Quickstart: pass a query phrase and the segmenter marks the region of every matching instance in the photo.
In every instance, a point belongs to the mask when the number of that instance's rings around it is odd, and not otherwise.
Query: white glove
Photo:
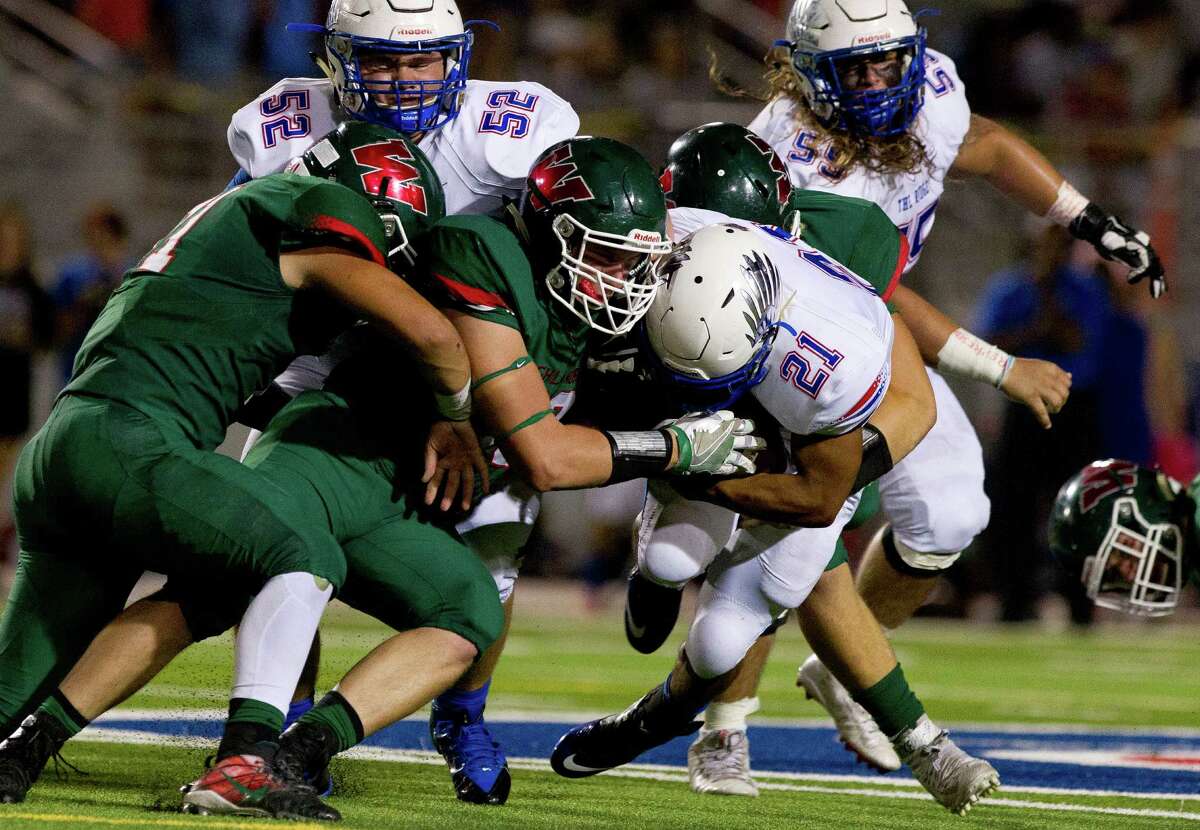
[[[678,447],[678,461],[668,472],[684,475],[699,473],[730,475],[737,473],[753,474],[755,470],[754,456],[766,446],[766,441],[753,434],[754,424],[752,420],[739,418],[726,409],[710,413],[690,413],[677,419],[666,421],[659,425],[675,436]]]

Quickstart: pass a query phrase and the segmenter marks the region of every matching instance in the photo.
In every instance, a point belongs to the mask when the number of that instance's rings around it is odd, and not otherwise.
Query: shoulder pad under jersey
[[[890,381],[890,364],[894,325],[886,307],[866,281],[804,242],[780,238],[761,228],[780,271],[780,328],[769,359],[767,376],[752,393],[785,430],[799,435],[843,434],[865,423],[882,399]]]
[[[332,130],[339,122],[331,84],[327,79],[307,78],[292,78],[282,80],[258,97],[235,112],[227,132],[228,145],[238,165],[254,179],[281,171],[290,159],[305,152],[320,138]]]
[[[523,191],[525,179],[535,159],[551,145],[578,133],[579,120],[571,105],[541,84],[525,81],[496,82],[472,80],[467,83],[460,112],[455,119],[422,139],[419,144],[442,177],[447,203],[447,213],[493,213],[500,209],[502,196],[517,199]]]

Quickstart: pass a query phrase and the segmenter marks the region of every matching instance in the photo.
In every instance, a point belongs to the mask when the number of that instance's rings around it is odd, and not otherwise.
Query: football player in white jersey
[[[842,581],[843,625],[853,639],[832,637],[826,654],[850,659],[874,672],[865,698],[878,712],[895,716],[887,724],[896,747],[922,784],[946,807],[961,814],[999,783],[991,765],[966,755],[926,717],[877,624],[850,588],[848,565],[831,563],[839,534],[857,506],[859,490],[919,443],[935,418],[933,395],[911,336],[862,278],[805,244],[779,231],[728,219],[710,211],[683,209],[671,211],[675,233],[707,225],[682,239],[666,266],[668,278],[644,321],[650,358],[691,407],[701,393],[706,404],[726,407],[748,389],[760,421],[778,424],[785,461],[772,472],[716,484],[682,498],[678,489],[652,486],[637,536],[638,569],[656,582],[682,584],[704,572],[706,580],[686,643],[669,678],[624,712],[571,730],[559,740],[550,762],[565,777],[584,777],[630,761],[647,749],[700,727],[694,716],[732,677],[736,664],[776,616],[805,602],[817,581]],[[737,528],[739,516],[760,521],[742,526],[727,550],[721,550]]]
[[[920,258],[948,174],[982,178],[1033,213],[1068,227],[1074,235],[1091,243],[1103,257],[1130,266],[1129,281],[1146,280],[1154,298],[1167,290],[1163,269],[1147,237],[1081,196],[1040,153],[1005,127],[971,112],[952,60],[925,45],[926,36],[901,0],[796,0],[766,75],[772,98],[750,125],[784,159],[794,186],[868,199],[878,204],[909,239],[909,269]],[[938,372],[985,382],[1025,401],[1015,390],[1061,387],[1064,374],[1040,362],[1020,362],[958,325],[901,284],[892,297],[902,317],[910,322],[926,360],[937,401],[938,419],[928,439],[879,482],[882,509],[890,524],[870,543],[857,577],[858,588],[879,622],[889,629],[903,624],[923,603],[937,579],[986,526],[991,508],[983,488],[982,450],[963,410]],[[833,714],[842,740],[867,763],[885,772],[901,763],[877,725],[814,655],[800,668],[797,683]],[[754,710],[754,688],[769,650],[769,638],[753,651],[726,695],[708,709],[705,717],[744,731],[746,714]]]
[[[325,54],[318,62],[327,78],[286,78],[234,114],[228,132],[229,147],[240,167],[238,179],[278,172],[342,120],[353,118],[382,124],[413,136],[441,178],[448,214],[499,214],[506,202],[520,198],[531,165],[546,148],[577,133],[580,121],[570,105],[543,85],[527,81],[497,82],[471,79],[468,74],[473,42],[472,21],[464,21],[454,0],[333,0],[325,25],[293,24],[290,29],[323,34]],[[503,647],[503,636],[457,686],[436,700],[430,726],[453,774],[455,795],[467,802],[503,804],[510,790],[505,755],[482,719],[492,671]],[[459,530],[493,572],[509,619],[521,550],[537,517],[537,498],[527,493],[515,495],[507,490],[486,497]],[[333,356],[299,358],[275,382],[289,397],[322,385],[334,361]],[[315,667],[310,664],[309,687],[299,689],[288,723],[312,706]]]

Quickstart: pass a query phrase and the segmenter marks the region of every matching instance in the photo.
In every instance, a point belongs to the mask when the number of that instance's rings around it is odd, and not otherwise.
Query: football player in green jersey
[[[1185,487],[1164,473],[1115,458],[1092,462],[1063,484],[1056,498],[1049,526],[1050,548],[1063,566],[1079,576],[1087,595],[1096,605],[1136,616],[1153,617],[1170,615],[1177,607],[1185,580],[1200,586],[1200,523],[1200,475]]]
[[[358,123],[342,128],[352,174],[338,182],[283,174],[248,183],[200,204],[129,273],[84,341],[73,376],[46,424],[26,447],[16,471],[15,502],[22,556],[0,627],[0,731],[7,735],[61,680],[100,629],[118,614],[142,570],[155,570],[181,581],[212,583],[216,573],[255,592],[237,638],[233,695],[223,743],[233,798],[264,814],[291,817],[336,817],[310,789],[286,782],[270,764],[271,751],[322,610],[345,577],[345,558],[336,540],[284,490],[246,466],[214,453],[241,402],[297,354],[324,349],[331,338],[364,316],[402,345],[414,369],[432,389],[427,405],[438,408],[422,460],[427,484],[464,482],[485,469],[469,419],[470,368],[460,336],[441,313],[388,269],[388,254],[411,255],[399,218],[427,211],[421,200],[439,183],[421,178],[410,142],[382,128]],[[0,773],[30,744],[19,733],[6,742]]]
[[[603,182],[614,164],[648,176],[649,211],[639,199],[611,200],[591,217],[581,209],[570,212],[578,227],[558,233],[582,238],[570,247],[551,229],[544,207],[509,216],[510,228],[536,229],[519,237],[501,223],[481,216],[443,221],[425,242],[435,291],[477,351],[476,414],[485,426],[489,444],[503,449],[522,476],[538,487],[580,486],[655,472],[727,472],[754,469],[747,457],[759,444],[745,433],[750,425],[724,414],[679,420],[663,432],[609,433],[565,427],[549,416],[551,395],[561,412],[570,404],[588,312],[620,326],[633,325],[644,288],[654,286],[653,238],[639,225],[663,221],[662,196],[647,165],[628,148],[598,138],[571,147]],[[463,562],[461,543],[447,543],[445,523],[412,521],[394,489],[403,489],[402,459],[413,453],[405,438],[421,431],[424,416],[411,414],[414,390],[383,383],[401,359],[382,343],[352,349],[321,390],[302,394],[278,414],[245,462],[296,500],[298,510],[328,516],[330,532],[344,545],[348,572],[340,598],[403,631],[356,664],[339,686],[287,733],[274,764],[294,781],[318,776],[330,756],[418,707],[451,683],[495,637],[501,618],[495,587],[477,558]],[[5,767],[9,753],[0,750],[0,798],[7,778],[24,780],[19,796],[62,743],[64,724],[71,733],[136,690],[192,640],[220,632],[235,620],[239,601],[215,602],[210,582],[192,581],[132,607],[122,616],[154,636],[142,649],[143,662],[114,664],[104,648],[92,648],[37,717],[60,724],[48,738]],[[458,529],[475,551],[515,551],[514,526],[527,534],[537,497],[496,462],[490,472],[497,489]],[[244,808],[219,778],[220,764],[185,793],[185,809],[210,812]],[[460,769],[454,770],[456,789],[470,800],[502,802],[508,792],[508,772],[501,761],[486,792]],[[546,275],[535,280],[530,261],[540,231],[564,254],[539,257]],[[413,655],[432,627],[461,637],[440,640],[435,657]],[[315,174],[332,148],[317,146],[305,158]],[[580,312],[568,312],[570,284],[591,303]],[[610,216],[622,207],[632,214],[624,234]],[[455,735],[474,735],[483,721],[455,724]],[[125,641],[136,632],[110,629],[102,636]],[[591,456],[564,445],[591,440]],[[615,267],[610,260],[632,254],[633,261]],[[560,290],[563,303],[551,301],[549,291]],[[478,596],[481,573],[489,596]],[[541,433],[540,440],[524,441],[527,432]],[[511,361],[503,349],[520,352]]]

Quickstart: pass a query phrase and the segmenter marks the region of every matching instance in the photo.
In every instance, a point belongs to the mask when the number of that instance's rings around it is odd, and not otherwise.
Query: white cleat
[[[901,732],[895,739],[896,747],[915,777],[935,799],[953,813],[964,817],[974,804],[998,788],[1000,784],[998,773],[987,761],[969,755],[948,738],[948,734],[923,715],[914,728]]]
[[[817,701],[832,716],[841,741],[849,751],[855,754],[861,762],[882,773],[895,771],[901,768],[902,762],[888,738],[883,734],[870,714],[854,700],[846,689],[826,668],[814,653],[798,669],[796,684],[805,690],[807,698]]]
[[[758,788],[750,774],[748,737],[744,730],[702,730],[688,750],[688,770],[690,787],[694,792],[705,794],[736,795],[754,797],[758,796]]]

